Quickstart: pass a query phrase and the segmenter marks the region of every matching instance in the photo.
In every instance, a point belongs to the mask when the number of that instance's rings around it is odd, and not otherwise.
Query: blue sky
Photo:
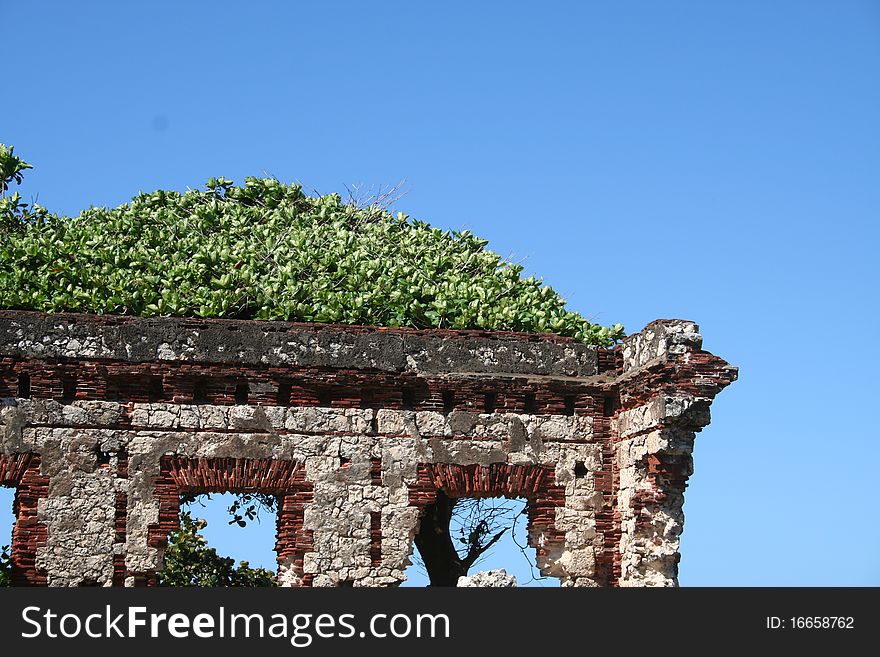
[[[71,213],[89,205],[119,205],[141,189],[198,187],[212,176],[272,175],[326,193],[355,184],[388,185],[405,178],[409,192],[396,207],[442,228],[471,229],[562,292],[573,309],[606,324],[622,322],[631,333],[655,318],[683,317],[700,323],[707,348],[741,368],[739,379],[713,405],[713,423],[698,437],[687,501],[680,576],[683,585],[880,585],[880,513],[874,497],[877,424],[873,419],[877,385],[877,217],[880,194],[880,5],[871,1],[681,2],[275,2],[25,3],[0,0],[6,47],[0,138],[35,166],[19,191],[51,209]]]

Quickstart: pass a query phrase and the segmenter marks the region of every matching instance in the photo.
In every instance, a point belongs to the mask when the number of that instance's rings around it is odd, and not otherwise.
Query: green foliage
[[[46,210],[35,203],[32,207],[21,201],[21,195],[16,192],[9,196],[4,196],[11,182],[21,184],[23,171],[34,167],[14,155],[14,147],[8,147],[0,142],[0,235],[13,231],[28,223],[33,222],[46,215]]]
[[[8,188],[10,182],[14,180],[17,184],[21,184],[22,180],[22,171],[34,167],[14,155],[14,147],[0,143],[0,194],[5,193]]]
[[[236,498],[227,510],[231,518],[228,524],[236,524],[240,527],[245,527],[248,521],[252,521],[257,520],[262,512],[271,516],[277,513],[278,509],[278,497],[263,493],[238,493]]]
[[[231,518],[227,524],[231,525],[236,524],[240,527],[245,527],[248,521],[258,520],[261,514],[273,516],[278,512],[278,498],[271,494],[256,492],[248,492],[246,493],[236,493],[234,502],[227,508],[227,512]],[[195,494],[187,493],[181,495],[181,506],[196,504],[204,506],[203,501],[212,499],[212,494],[208,493]]]
[[[171,534],[165,553],[165,567],[159,574],[159,586],[237,587],[266,587],[275,586],[275,575],[266,569],[250,567],[244,560],[236,567],[234,559],[220,556],[214,548],[209,547],[207,541],[200,532],[208,525],[204,519],[193,518],[190,512],[184,510],[180,515],[180,529]]]
[[[11,586],[11,578],[12,568],[11,555],[9,551],[10,545],[5,545],[0,548],[0,587],[7,587]]]
[[[209,180],[205,190],[159,191],[137,195],[131,202],[112,209],[91,207],[75,217],[60,216],[7,199],[0,231],[0,308],[121,314],[243,318],[397,326],[553,332],[594,344],[609,345],[623,336],[623,326],[601,327],[566,309],[564,300],[551,288],[533,277],[521,278],[522,268],[486,249],[487,242],[466,231],[451,233],[374,206],[363,208],[345,202],[336,194],[310,198],[296,185],[287,185],[273,179],[248,178],[240,188],[224,178]]]

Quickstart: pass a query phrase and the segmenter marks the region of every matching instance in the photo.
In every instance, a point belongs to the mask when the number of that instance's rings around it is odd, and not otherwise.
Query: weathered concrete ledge
[[[454,374],[458,372],[588,376],[597,372],[597,348],[551,334],[500,332],[404,329],[340,325],[305,324],[288,322],[135,317],[0,311],[0,345],[3,355],[30,358],[84,358],[126,360],[132,362],[173,361],[244,365],[364,368],[395,372]]]

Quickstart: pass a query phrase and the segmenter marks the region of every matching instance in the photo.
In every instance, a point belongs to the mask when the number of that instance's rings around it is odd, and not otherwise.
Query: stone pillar
[[[619,388],[619,406],[612,421],[612,437],[619,478],[617,497],[620,522],[620,586],[677,586],[680,537],[684,519],[682,510],[687,480],[693,470],[691,457],[696,433],[709,423],[709,406],[716,393],[737,378],[737,370],[718,357],[701,350],[702,340],[695,323],[678,320],[659,320],[625,340],[621,348],[623,362]]]

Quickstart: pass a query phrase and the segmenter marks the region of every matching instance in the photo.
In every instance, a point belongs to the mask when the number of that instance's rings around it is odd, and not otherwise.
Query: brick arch
[[[154,480],[154,494],[159,502],[159,521],[148,526],[148,545],[161,551],[166,548],[169,534],[179,528],[180,495],[189,493],[194,494],[227,492],[238,493],[262,493],[275,495],[279,498],[275,548],[279,565],[287,565],[302,586],[311,586],[312,575],[303,573],[304,554],[312,548],[312,532],[303,528],[305,508],[311,503],[313,485],[305,480],[305,468],[301,462],[271,459],[227,458],[202,458],[179,456],[163,456],[160,461],[160,473]],[[157,572],[135,574],[135,583],[152,587],[157,582]]]
[[[409,486],[409,506],[417,506],[421,511],[436,500],[437,492],[441,490],[450,497],[484,498],[493,497],[524,497],[527,501],[528,533],[529,545],[535,549],[539,568],[543,571],[541,561],[564,548],[565,534],[555,528],[555,510],[565,505],[565,488],[556,483],[555,467],[545,465],[518,465],[498,463],[488,465],[418,464],[416,483]],[[537,534],[543,536],[543,541],[538,545],[534,539]]]
[[[13,506],[15,521],[12,537],[11,555],[12,567],[12,585],[17,586],[47,586],[46,573],[36,567],[37,551],[47,543],[47,526],[38,519],[38,510],[39,500],[48,497],[49,479],[41,474],[41,456],[34,453],[20,453],[7,455],[0,454],[0,485],[16,488]]]

